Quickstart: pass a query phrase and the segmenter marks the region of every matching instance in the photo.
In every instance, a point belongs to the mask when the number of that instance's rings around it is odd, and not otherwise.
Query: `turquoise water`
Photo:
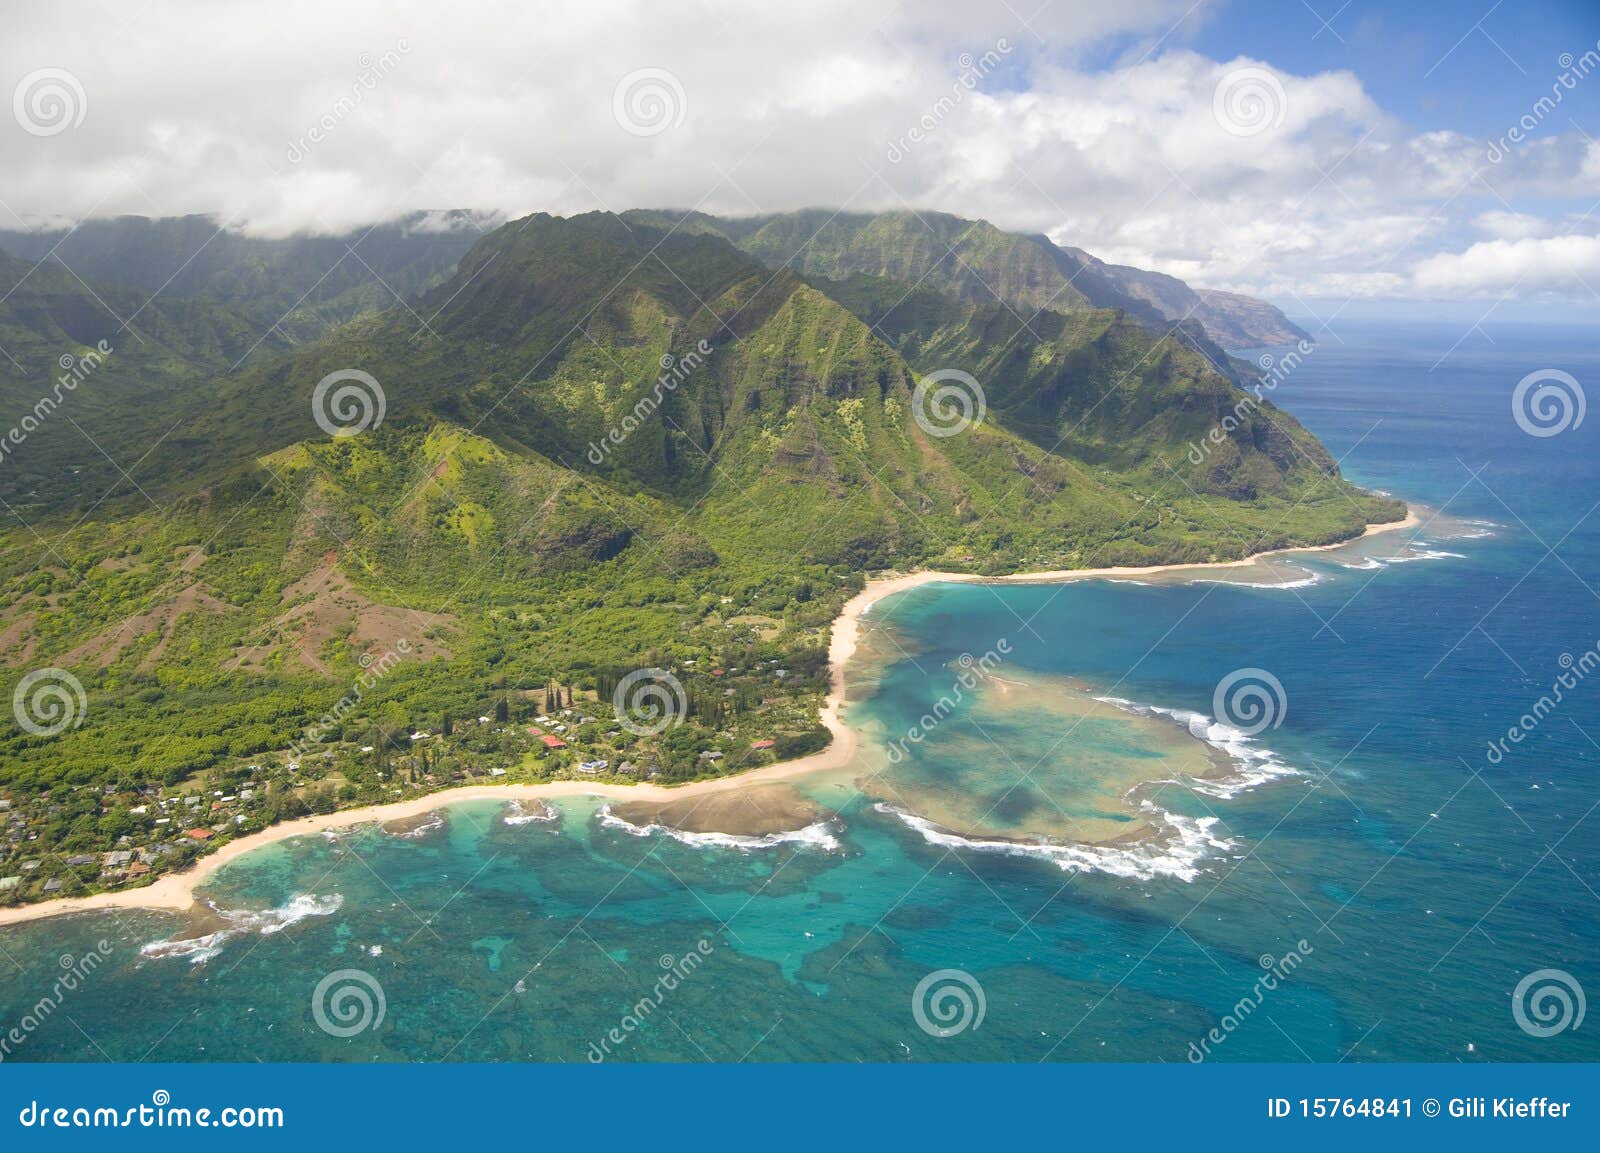
[[[1525,435],[1511,418],[1510,392],[1528,371],[1553,366],[1600,383],[1600,356],[1586,333],[1506,328],[1451,349],[1460,331],[1347,326],[1317,349],[1274,396],[1327,442],[1352,478],[1447,512],[1456,525],[1400,549],[1416,562],[1366,565],[1367,546],[1295,559],[1303,581],[1288,590],[1184,583],[1007,587],[929,586],[873,607],[863,692],[848,714],[870,736],[869,767],[882,768],[881,749],[949,690],[961,656],[1010,647],[996,673],[1017,695],[988,680],[898,764],[869,781],[849,772],[805,787],[840,813],[829,827],[837,847],[804,844],[740,851],[633,834],[597,819],[597,801],[561,802],[557,820],[507,824],[497,803],[453,806],[443,827],[406,839],[371,829],[274,845],[223,870],[209,894],[223,910],[250,910],[204,949],[140,951],[178,931],[180,919],[151,913],[84,916],[0,931],[0,1025],[21,1021],[63,971],[104,939],[111,956],[13,1047],[8,1060],[1193,1060],[1202,1041],[1213,1060],[1600,1060],[1600,1022],[1537,1038],[1516,1024],[1511,992],[1527,973],[1558,968],[1591,993],[1600,989],[1600,671],[1494,761],[1486,752],[1574,659],[1600,642],[1600,420],[1546,439]],[[1122,798],[1094,789],[1087,765],[1135,763],[1159,742],[1038,703],[1059,690],[1209,715],[1217,682],[1243,667],[1268,671],[1283,687],[1281,718],[1246,747],[1296,771],[1247,788],[1173,780]],[[1062,815],[1155,823],[1169,838],[1063,861],[1001,850]],[[920,1026],[912,998],[921,980],[956,969],[983,998],[982,1022],[945,1037]],[[988,831],[962,842],[927,836],[898,814],[941,787]],[[320,982],[346,969],[360,996],[313,1000]],[[1173,850],[1172,829],[1185,831],[1192,854]]]

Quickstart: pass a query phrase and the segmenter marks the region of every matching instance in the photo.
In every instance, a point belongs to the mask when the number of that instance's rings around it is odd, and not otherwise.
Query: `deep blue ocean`
[[[441,828],[410,839],[368,829],[274,845],[227,867],[207,895],[234,918],[206,948],[148,949],[179,930],[180,919],[156,913],[86,915],[0,931],[0,1027],[22,1020],[50,984],[105,940],[108,958],[15,1046],[8,1060],[1339,1061],[1600,1061],[1600,1019],[1574,1024],[1600,976],[1600,666],[1600,542],[1600,415],[1547,437],[1529,434],[1512,414],[1518,381],[1547,368],[1600,390],[1600,349],[1591,330],[1485,324],[1484,331],[1340,322],[1271,395],[1325,441],[1350,478],[1443,514],[1414,531],[1296,558],[1291,588],[1214,583],[927,586],[874,605],[850,719],[878,752],[951,689],[952,675],[1005,639],[1004,661],[896,766],[870,777],[847,773],[801,786],[839,811],[825,839],[760,847],[695,844],[598,820],[598,801],[561,802],[556,820],[507,823],[498,803],[453,806]],[[1271,675],[1273,723],[1241,745],[1266,770],[1256,782],[1169,780],[1128,797],[1094,789],[1095,774],[1161,764],[1214,714],[1216,686],[1242,669]],[[1006,849],[1036,821],[1130,822],[1129,809],[1168,832],[1164,847],[1116,842],[1077,857]],[[981,816],[994,835],[953,837],[918,822],[918,799]],[[1051,703],[1068,691],[1131,702],[1094,718]],[[1570,683],[1552,708],[1537,704],[1564,673]]]

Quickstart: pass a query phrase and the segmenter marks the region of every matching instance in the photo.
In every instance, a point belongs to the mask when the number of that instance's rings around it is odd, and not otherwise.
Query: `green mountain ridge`
[[[12,522],[0,535],[0,659],[12,680],[41,666],[71,672],[89,702],[82,725],[52,736],[0,728],[0,794],[110,797],[66,806],[42,836],[53,851],[100,845],[151,792],[256,782],[264,799],[241,829],[304,810],[417,792],[503,770],[522,780],[568,775],[585,755],[606,774],[686,780],[820,747],[828,627],[868,569],[920,566],[988,572],[1236,558],[1262,549],[1337,541],[1404,508],[1349,486],[1323,447],[1287,414],[1242,392],[1183,336],[1084,301],[1025,314],[957,272],[944,277],[891,245],[872,257],[876,272],[775,267],[765,258],[806,224],[739,226],[730,238],[716,221],[598,213],[511,221],[476,240],[450,275],[397,306],[364,312],[308,341],[279,340],[227,365],[235,306],[196,293],[138,302],[153,334],[173,328],[184,370],[169,369],[160,350],[108,357],[123,378],[93,377],[0,463],[0,491]],[[76,318],[97,291],[45,263],[0,308],[0,329],[34,358],[96,334]],[[609,693],[623,671],[665,668],[684,686],[685,722],[643,737],[614,724]],[[351,436],[330,436],[312,410],[318,381],[356,368],[383,389],[384,420]],[[1007,295],[1054,292],[1044,266],[981,227],[968,266],[1005,269]],[[983,420],[957,429],[918,390],[930,373],[967,372],[982,390]],[[100,472],[104,493],[62,481],[91,436],[122,459]],[[569,707],[566,748],[552,751],[521,722]],[[67,451],[44,441],[67,416],[86,418]],[[5,399],[32,397],[25,378],[3,380]],[[1219,425],[1231,430],[1203,453],[1192,452]],[[373,666],[386,672],[347,703]]]

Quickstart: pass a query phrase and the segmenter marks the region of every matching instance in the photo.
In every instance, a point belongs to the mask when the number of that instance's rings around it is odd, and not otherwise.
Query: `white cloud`
[[[675,205],[736,214],[827,204],[851,209],[936,208],[1049,234],[1111,260],[1171,272],[1201,284],[1279,295],[1488,291],[1488,278],[1556,257],[1488,258],[1474,241],[1556,240],[1530,203],[1594,191],[1600,148],[1552,132],[1489,164],[1482,143],[1446,130],[1413,134],[1378,107],[1350,71],[1293,76],[1260,59],[1212,60],[1184,48],[1190,0],[1054,1],[1024,26],[1011,6],[960,1],[822,0],[784,7],[704,0],[689,8],[630,0],[475,5],[469,19],[440,5],[349,5],[286,0],[266,10],[191,0],[141,11],[111,5],[94,13],[98,35],[85,36],[83,10],[31,1],[11,14],[0,47],[0,88],[41,67],[66,67],[81,81],[88,107],[82,125],[45,138],[0,119],[0,202],[32,222],[131,212],[156,216],[209,211],[254,232],[339,231],[425,207],[513,213]],[[667,69],[681,88],[682,124],[653,135],[631,134],[613,118],[613,93],[621,77],[644,68]],[[1266,126],[1228,124],[1217,91],[1243,73]],[[1076,63],[1111,36],[1141,45],[1110,70],[1086,71]],[[962,88],[963,53],[978,58],[997,53],[976,90]],[[890,146],[932,119],[933,125],[892,164]],[[1529,272],[1521,290],[1573,281]]]
[[[1562,235],[1475,243],[1462,253],[1443,253],[1424,260],[1416,269],[1415,282],[1420,288],[1449,296],[1500,293],[1520,288],[1524,295],[1543,292],[1574,296],[1600,289],[1600,235]]]

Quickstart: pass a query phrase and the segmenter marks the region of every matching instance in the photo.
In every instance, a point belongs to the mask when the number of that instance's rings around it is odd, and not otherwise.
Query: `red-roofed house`
[[[566,743],[557,737],[548,734],[541,736],[540,740],[548,749],[561,749],[567,747]]]
[[[209,840],[213,835],[211,831],[206,828],[196,828],[186,830],[183,835],[197,841],[202,841]]]
[[[750,747],[754,750],[764,750],[773,748],[777,742],[772,739],[762,739],[752,743]]]

